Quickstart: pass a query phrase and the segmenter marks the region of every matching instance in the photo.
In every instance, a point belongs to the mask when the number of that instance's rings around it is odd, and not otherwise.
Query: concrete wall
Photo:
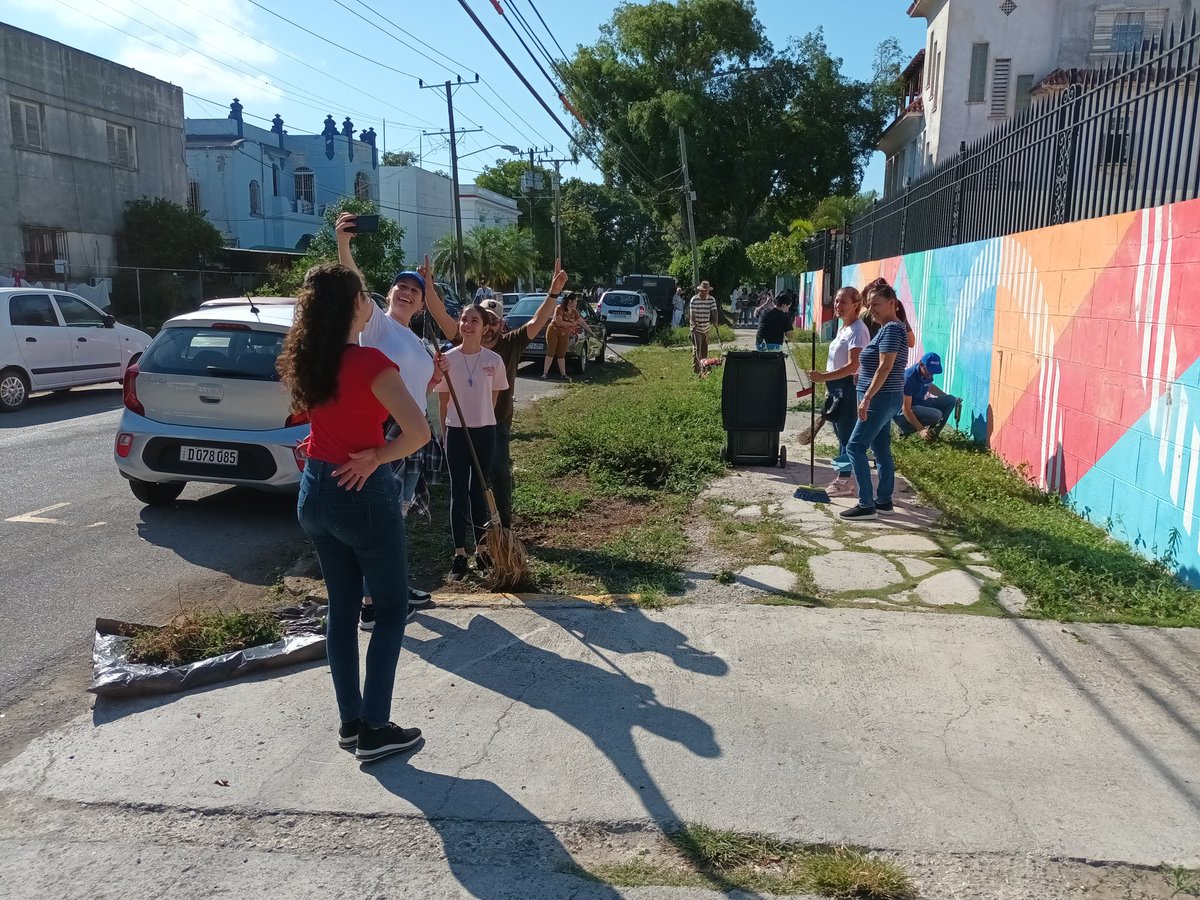
[[[24,266],[22,225],[66,230],[70,277],[75,279],[105,272],[116,264],[114,236],[121,228],[126,202],[147,196],[185,202],[187,186],[183,147],[183,96],[180,88],[34,34],[0,23],[0,232],[0,271],[7,273]],[[16,148],[9,118],[10,97],[40,105],[45,149]],[[121,167],[109,162],[106,123],[128,126],[133,132],[133,166]]]
[[[847,267],[842,282],[860,287],[881,274],[890,281],[907,307],[918,341],[908,361],[931,349],[942,354],[945,366],[941,387],[964,399],[962,427],[1044,488],[1065,494],[1081,514],[1150,557],[1163,556],[1173,544],[1183,579],[1200,586],[1200,324],[1189,306],[1200,272],[1200,199],[1181,203]]]
[[[453,189],[451,180],[415,166],[394,167],[382,165],[379,169],[381,214],[391,218],[404,229],[403,246],[406,260],[410,262],[419,261],[439,237],[453,232],[454,224]]]

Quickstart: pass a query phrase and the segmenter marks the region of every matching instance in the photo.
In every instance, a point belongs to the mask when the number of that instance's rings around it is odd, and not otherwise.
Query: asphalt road
[[[121,391],[114,385],[34,397],[21,412],[0,416],[0,469],[4,474],[0,513],[0,618],[3,622],[0,673],[0,757],[40,716],[46,725],[86,708],[90,696],[80,693],[90,677],[90,651],[95,617],[102,616],[134,621],[161,622],[186,602],[229,602],[261,595],[276,568],[294,559],[305,540],[294,518],[295,496],[269,495],[250,490],[190,484],[177,503],[161,508],[145,507],[134,498],[112,462],[112,446],[121,409]]]

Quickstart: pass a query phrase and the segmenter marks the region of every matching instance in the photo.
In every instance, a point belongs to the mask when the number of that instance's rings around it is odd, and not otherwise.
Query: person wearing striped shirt
[[[871,297],[869,310],[874,321],[881,327],[860,354],[857,386],[858,419],[847,445],[858,489],[858,504],[841,513],[842,518],[853,519],[874,517],[877,512],[893,511],[894,467],[891,449],[891,423],[902,407],[904,392],[904,359],[908,356],[907,330],[897,313],[900,302],[891,286],[877,288]],[[873,451],[878,474],[878,489],[873,489],[870,465],[866,455],[868,448]]]
[[[719,325],[719,310],[717,300],[711,293],[711,285],[705,280],[700,283],[697,294],[691,298],[689,309],[689,317],[693,350],[693,368],[695,373],[700,374],[702,360],[708,356],[708,337],[711,326]]]

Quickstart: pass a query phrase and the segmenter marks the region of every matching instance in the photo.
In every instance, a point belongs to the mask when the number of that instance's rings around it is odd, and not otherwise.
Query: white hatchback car
[[[22,287],[0,289],[0,411],[15,411],[25,404],[31,393],[122,380],[129,365],[137,360],[152,340],[150,336],[139,330],[117,323],[116,319],[77,295],[54,289]]]
[[[309,434],[308,418],[291,413],[290,396],[276,373],[276,360],[294,318],[294,298],[243,298],[205,301],[198,310],[169,320],[125,379],[124,406],[113,451],[116,465],[138,499],[153,506],[175,501],[188,481],[243,485],[269,490],[296,490],[305,459],[299,445]]]
[[[631,334],[640,338],[644,343],[648,343],[657,328],[657,312],[646,294],[640,291],[610,290],[604,293],[597,308],[597,313],[605,324],[609,334]]]

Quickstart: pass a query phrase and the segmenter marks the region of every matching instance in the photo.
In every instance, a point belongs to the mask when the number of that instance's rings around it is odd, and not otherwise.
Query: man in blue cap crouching
[[[904,375],[904,389],[902,410],[894,419],[902,437],[918,432],[924,440],[932,440],[937,437],[953,412],[957,413],[961,408],[961,400],[939,389],[933,382],[933,378],[943,372],[942,362],[938,353],[928,352],[922,356],[918,363],[906,369]]]

